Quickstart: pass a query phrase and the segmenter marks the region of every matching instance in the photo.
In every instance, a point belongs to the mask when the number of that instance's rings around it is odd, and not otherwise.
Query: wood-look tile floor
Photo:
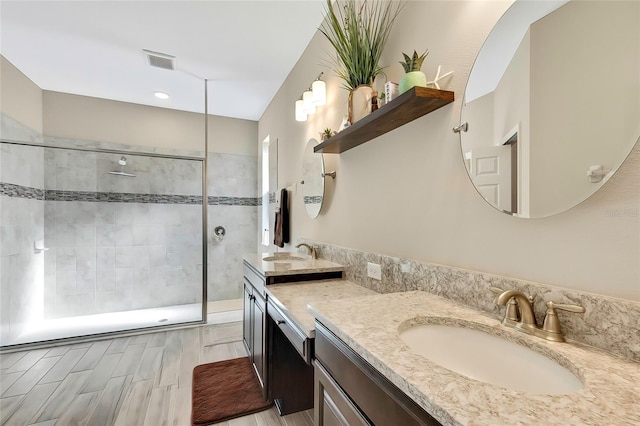
[[[0,425],[87,425],[91,426],[110,425],[142,426],[179,425],[190,425],[192,369],[198,365],[247,355],[241,340],[241,323],[230,323],[143,334],[133,336],[10,353],[0,355]],[[282,417],[272,408],[266,411],[220,423],[224,426],[272,425],[277,426],[308,426],[313,424],[311,410]]]

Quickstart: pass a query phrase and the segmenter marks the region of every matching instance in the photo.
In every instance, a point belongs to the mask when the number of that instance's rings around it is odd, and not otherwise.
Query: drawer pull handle
[[[278,320],[276,321],[277,325],[279,325],[283,324],[287,321],[282,320]]]

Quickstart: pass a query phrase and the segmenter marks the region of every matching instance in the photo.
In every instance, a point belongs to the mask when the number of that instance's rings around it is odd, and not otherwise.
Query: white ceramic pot
[[[373,93],[372,87],[368,85],[360,85],[350,92],[349,97],[349,122],[353,124],[371,113],[371,101]]]

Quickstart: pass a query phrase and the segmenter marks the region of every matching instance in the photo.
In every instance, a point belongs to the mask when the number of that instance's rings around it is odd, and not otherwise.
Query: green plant
[[[376,77],[383,72],[383,68],[379,64],[380,58],[394,22],[404,5],[396,2],[373,0],[352,0],[336,1],[335,7],[331,0],[326,0],[325,17],[319,29],[329,41],[336,51],[335,70],[337,76],[344,80],[343,86],[350,91],[361,85],[371,85]]]
[[[403,53],[404,58],[406,62],[400,62],[404,69],[405,73],[408,73],[414,71],[420,71],[423,61],[429,53],[427,49],[424,54],[418,56],[417,52],[414,50],[412,57],[409,57],[407,54]]]
[[[326,128],[320,133],[325,139],[330,137],[336,134],[336,132],[332,131],[331,128]]]

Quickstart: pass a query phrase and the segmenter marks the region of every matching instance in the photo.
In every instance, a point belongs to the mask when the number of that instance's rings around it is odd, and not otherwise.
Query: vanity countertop
[[[358,297],[378,294],[373,291],[346,280],[322,280],[318,281],[310,281],[271,285],[267,286],[266,290],[269,299],[288,316],[307,337],[315,338],[315,317],[308,311],[307,304],[325,301]]]
[[[640,425],[640,363],[613,356],[603,351],[573,342],[565,343],[554,343],[513,330],[502,325],[499,320],[446,299],[421,291],[374,295],[355,299],[311,302],[309,309],[314,316],[368,362],[440,422],[445,425],[536,425],[543,424],[582,425]],[[414,319],[414,323],[436,323],[450,325],[476,323],[482,328],[491,327],[500,336],[525,345],[569,367],[583,381],[584,387],[575,393],[563,395],[546,395],[518,392],[468,378],[446,369],[413,352],[399,339],[399,330],[407,326],[407,322]]]
[[[263,261],[265,257],[277,255],[279,253],[255,253],[243,255],[244,261],[251,265],[255,269],[265,276],[276,276],[302,274],[344,271],[344,266],[339,264],[322,259],[313,259],[309,256],[301,253],[290,253],[291,255],[302,258],[302,260]],[[287,254],[282,252],[279,254]]]

